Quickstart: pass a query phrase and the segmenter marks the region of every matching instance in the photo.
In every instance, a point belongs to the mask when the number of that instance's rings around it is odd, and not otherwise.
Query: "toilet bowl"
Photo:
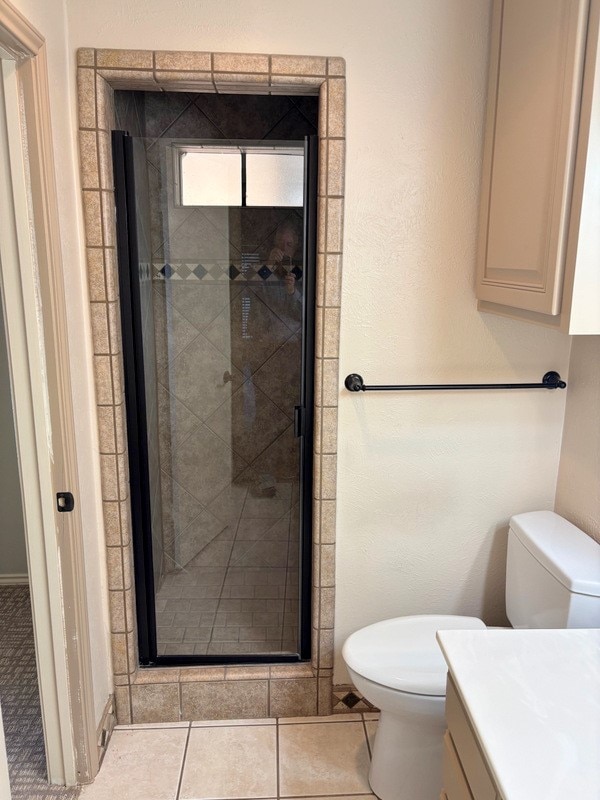
[[[438,800],[442,784],[442,737],[445,726],[444,715],[447,667],[436,641],[436,631],[444,629],[485,629],[485,624],[475,617],[423,615],[389,619],[358,630],[346,640],[342,654],[354,685],[369,702],[380,708],[381,714],[374,745],[369,778],[371,787],[380,800]],[[600,545],[579,529],[553,512],[541,511],[513,516],[509,527],[506,582],[506,603],[508,619],[514,628],[600,628]]]
[[[484,629],[486,624],[474,617],[439,615],[420,615],[403,617],[382,621],[359,630],[347,639],[343,648],[343,656],[354,685],[367,699],[381,710],[375,741],[369,776],[370,785],[376,795],[384,800],[431,800],[438,797],[442,783],[441,744],[445,725],[444,714],[447,667],[436,641],[436,631],[444,629]]]

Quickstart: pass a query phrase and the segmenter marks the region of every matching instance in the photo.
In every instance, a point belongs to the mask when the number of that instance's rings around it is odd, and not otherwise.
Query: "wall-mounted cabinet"
[[[600,0],[494,0],[481,200],[477,282],[479,309],[547,325],[572,334],[600,334],[600,60],[598,50]]]

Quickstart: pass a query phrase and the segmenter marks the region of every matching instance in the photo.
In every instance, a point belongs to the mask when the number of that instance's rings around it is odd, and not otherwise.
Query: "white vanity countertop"
[[[438,632],[437,637],[452,676],[464,703],[497,785],[505,800],[600,800],[600,630],[530,630],[490,629],[486,630],[446,630]]]

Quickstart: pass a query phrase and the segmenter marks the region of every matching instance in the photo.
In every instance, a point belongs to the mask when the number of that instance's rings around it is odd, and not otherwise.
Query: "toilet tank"
[[[514,628],[600,628],[600,545],[578,528],[554,512],[538,511],[513,516],[510,521],[508,544],[506,586],[506,598],[507,616]]]

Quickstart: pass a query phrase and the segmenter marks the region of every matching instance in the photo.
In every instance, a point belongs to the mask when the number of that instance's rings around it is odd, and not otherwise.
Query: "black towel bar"
[[[558,372],[551,371],[546,373],[540,383],[512,383],[484,384],[451,384],[429,385],[365,385],[362,376],[355,374],[348,375],[345,380],[345,386],[350,392],[367,391],[408,391],[439,390],[443,391],[450,390],[481,390],[490,389],[494,390],[531,389],[566,389],[566,382],[562,380]]]

